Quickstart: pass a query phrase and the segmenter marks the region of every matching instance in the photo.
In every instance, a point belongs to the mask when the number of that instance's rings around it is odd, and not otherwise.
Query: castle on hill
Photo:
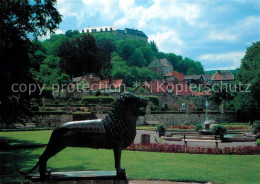
[[[148,42],[148,38],[145,33],[139,30],[135,29],[126,28],[123,30],[117,29],[113,26],[105,26],[103,27],[87,27],[79,31],[81,33],[103,33],[101,32],[109,33],[115,36],[118,40],[129,39],[141,40],[147,42]]]

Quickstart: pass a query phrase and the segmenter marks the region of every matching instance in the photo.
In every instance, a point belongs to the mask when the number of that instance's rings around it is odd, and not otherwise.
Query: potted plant
[[[160,134],[159,135],[159,137],[164,136],[166,131],[166,126],[163,124],[158,124],[157,127],[156,133]]]

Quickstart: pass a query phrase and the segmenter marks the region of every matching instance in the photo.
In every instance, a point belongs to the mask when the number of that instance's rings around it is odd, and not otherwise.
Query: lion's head
[[[134,140],[136,133],[136,121],[138,116],[144,116],[148,100],[141,98],[136,95],[132,93],[125,92],[125,93],[120,94],[116,101],[115,102],[114,107],[108,114],[108,115],[103,118],[104,125],[107,137],[110,141],[111,145],[111,147],[116,147],[118,146],[122,148],[125,148],[131,144]]]
[[[144,98],[139,97],[136,95],[132,93],[127,92],[123,92],[125,93],[120,94],[116,101],[115,100],[114,109],[118,111],[123,111],[127,109],[128,108],[130,109],[133,115],[138,116],[144,116],[146,112],[146,108],[148,103],[148,100]]]

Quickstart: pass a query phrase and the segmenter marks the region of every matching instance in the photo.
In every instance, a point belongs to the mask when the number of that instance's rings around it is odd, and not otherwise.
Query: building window
[[[112,28],[110,28],[110,31],[112,31]]]
[[[104,30],[101,28],[100,31],[101,32]]]
[[[107,27],[106,29],[105,27],[105,31],[108,31]]]

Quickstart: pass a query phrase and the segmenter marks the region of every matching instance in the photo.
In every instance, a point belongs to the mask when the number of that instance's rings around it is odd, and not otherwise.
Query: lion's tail
[[[38,167],[39,163],[39,160],[34,167],[30,170],[26,172],[26,171],[21,170],[19,171],[20,173],[21,174],[25,176],[32,172],[33,171]]]

